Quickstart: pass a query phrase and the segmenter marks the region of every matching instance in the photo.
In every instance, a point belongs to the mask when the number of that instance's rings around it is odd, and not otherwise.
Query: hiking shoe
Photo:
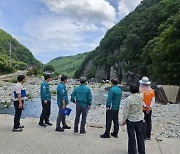
[[[45,122],[46,125],[52,126],[53,125],[49,122]]]
[[[116,135],[113,133],[111,133],[111,137],[112,135],[113,137],[118,138],[118,135]]]
[[[78,132],[74,132],[75,135],[78,135]]]
[[[80,132],[79,136],[81,136],[85,134],[86,133],[87,133],[85,130],[84,132]]]
[[[24,128],[24,126],[23,125],[19,125],[19,128]]]
[[[21,128],[13,128],[13,130],[11,131],[16,132],[20,132],[24,130]]]
[[[58,128],[56,128],[55,131],[64,132],[64,129],[60,127]]]
[[[99,136],[102,138],[110,138],[110,135],[104,134]]]
[[[39,122],[39,125],[43,127],[45,127],[47,126],[43,123]]]
[[[71,129],[71,127],[70,127],[66,125],[66,126],[61,127],[64,129]]]

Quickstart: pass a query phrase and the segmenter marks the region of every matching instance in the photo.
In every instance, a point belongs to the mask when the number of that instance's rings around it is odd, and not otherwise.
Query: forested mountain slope
[[[27,68],[28,65],[32,65],[38,67],[40,67],[42,64],[33,56],[32,52],[21,44],[14,38],[12,36],[1,29],[0,30],[0,74],[9,73],[14,71],[17,69],[23,69]],[[10,67],[10,51],[9,53],[10,47],[10,42],[11,44],[12,57],[11,64],[12,62],[12,67]]]
[[[54,59],[50,61],[47,65],[52,65],[54,68],[57,73],[58,71],[58,74],[62,74],[60,75],[65,74],[69,76],[67,77],[73,77],[76,70],[80,68],[79,67],[85,58],[87,54],[88,53],[82,53],[84,54],[80,54],[73,56],[59,57]]]
[[[108,30],[105,36],[101,41],[98,47],[93,51],[89,53],[78,70],[76,71],[75,76],[76,77],[83,75],[88,76],[90,73],[89,77],[94,77],[99,81],[103,79],[109,79],[113,76],[118,77],[120,81],[125,82],[131,82],[137,80],[146,74],[148,76],[154,81],[161,84],[180,84],[180,24],[180,0],[143,0],[139,6],[116,25],[112,28]]]

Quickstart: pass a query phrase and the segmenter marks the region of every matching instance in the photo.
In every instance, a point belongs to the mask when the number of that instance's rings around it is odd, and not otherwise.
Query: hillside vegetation
[[[50,61],[47,65],[52,65],[57,73],[62,75],[63,74],[67,75],[69,77],[73,77],[76,70],[78,69],[85,58],[87,54],[88,53],[82,53],[84,54],[79,54],[74,56],[60,57],[54,59]]]
[[[180,84],[180,17],[180,0],[143,0],[139,6],[116,25],[112,28],[108,30],[105,36],[101,41],[99,46],[93,51],[89,53],[84,61],[78,70],[76,71],[75,76],[77,77],[81,76],[86,67],[85,67],[89,60],[93,60],[93,64],[96,69],[93,75],[95,77],[97,72],[97,68],[101,66],[105,66],[105,70],[108,75],[108,78],[110,78],[111,67],[117,64],[124,64],[122,68],[126,71],[118,74],[118,77],[121,82],[123,73],[130,73],[136,75],[138,74],[140,78],[145,75],[149,76],[152,80],[162,84]]]
[[[42,64],[33,56],[32,52],[25,47],[21,44],[14,38],[12,36],[1,29],[0,30],[0,74],[3,74],[12,72],[18,69],[26,69],[28,65],[32,65],[38,67],[39,69]],[[12,67],[10,67],[10,51],[9,53],[10,47],[10,42],[11,42],[12,60],[11,59]]]

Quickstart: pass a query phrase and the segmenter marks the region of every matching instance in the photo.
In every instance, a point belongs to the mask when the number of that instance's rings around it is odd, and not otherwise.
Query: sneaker
[[[47,126],[43,123],[39,122],[39,125],[43,127],[45,127]]]
[[[64,129],[71,129],[71,127],[70,127],[66,125],[66,126],[61,127]]]
[[[111,133],[111,137],[112,135],[113,137],[118,138],[118,135],[116,135],[113,133]]]
[[[85,130],[84,132],[80,132],[79,136],[81,136],[85,134],[86,132]]]
[[[19,125],[19,128],[24,128],[24,126],[23,125]]]
[[[11,131],[16,132],[20,132],[24,130],[21,128],[13,128],[13,130]]]
[[[55,131],[64,132],[64,129],[60,127],[58,128],[56,128]]]
[[[104,134],[99,136],[102,138],[110,138],[110,135]]]
[[[46,125],[52,126],[53,125],[49,122],[45,122]]]
[[[75,135],[78,135],[78,132],[74,132]]]

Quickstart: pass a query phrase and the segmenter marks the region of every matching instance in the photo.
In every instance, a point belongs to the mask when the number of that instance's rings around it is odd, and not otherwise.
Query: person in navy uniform
[[[58,116],[57,118],[56,127],[55,131],[63,132],[65,128],[66,129],[71,129],[71,127],[67,126],[65,119],[67,117],[59,111],[61,111],[61,109],[66,109],[66,107],[69,103],[67,90],[65,85],[67,82],[67,77],[66,75],[62,75],[61,77],[61,81],[58,86],[57,89],[57,104],[59,108]],[[62,126],[63,124],[62,128],[60,125],[62,121]]]
[[[49,86],[48,82],[51,80],[51,76],[49,74],[45,74],[47,75],[44,75],[44,80],[41,85],[40,90],[41,99],[42,107],[42,112],[40,118],[39,125],[43,127],[47,127],[45,126],[48,125],[52,126],[52,125],[49,121],[50,114],[51,110],[51,95]],[[44,122],[45,120],[45,124]]]
[[[17,78],[18,81],[14,88],[14,105],[15,109],[14,122],[13,131],[19,131],[17,132],[23,131],[24,126],[22,125],[20,125],[20,120],[23,108],[24,100],[26,96],[26,92],[23,86],[23,84],[25,81],[25,76],[23,75],[19,75]]]

